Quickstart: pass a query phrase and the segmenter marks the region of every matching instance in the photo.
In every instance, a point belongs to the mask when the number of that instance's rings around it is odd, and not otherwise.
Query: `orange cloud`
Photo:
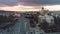
[[[4,10],[11,11],[38,11],[42,8],[40,8],[41,6],[36,7],[34,6],[26,6],[22,5],[19,5],[15,6],[8,6],[0,7],[0,10]],[[49,6],[44,6],[44,8],[50,10],[51,11],[55,11],[53,10],[57,11],[55,10],[60,10],[60,5],[51,5]]]
[[[16,6],[10,6],[0,7],[0,10],[4,10],[11,11],[35,11],[39,10],[34,7],[30,6],[28,6],[18,5]]]

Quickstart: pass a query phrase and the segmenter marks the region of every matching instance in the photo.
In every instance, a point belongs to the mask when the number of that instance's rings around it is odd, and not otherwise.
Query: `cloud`
[[[53,5],[60,4],[60,0],[17,0],[21,2],[21,4],[26,5],[28,5],[31,6],[29,5],[34,6],[46,5]]]
[[[11,6],[15,5],[19,2],[16,0],[0,0],[0,7],[1,5],[4,6],[2,5],[7,6],[5,5]]]
[[[0,0],[0,6],[6,6],[6,5],[8,6],[12,6],[20,4],[26,6],[36,6],[47,5],[53,5],[60,4],[60,0]]]

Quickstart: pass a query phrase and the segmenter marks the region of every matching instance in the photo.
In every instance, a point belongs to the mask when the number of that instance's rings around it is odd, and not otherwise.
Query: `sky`
[[[11,11],[23,11],[23,10],[26,11],[27,9],[29,11],[31,10],[31,11],[38,10],[41,8],[41,6],[44,6],[46,9],[49,9],[49,10],[60,10],[59,7],[60,7],[60,0],[0,0],[0,8],[1,10],[9,10],[9,11],[11,10]],[[12,7],[13,7],[13,8]],[[11,8],[12,8],[12,9]],[[13,10],[12,10],[13,9]]]

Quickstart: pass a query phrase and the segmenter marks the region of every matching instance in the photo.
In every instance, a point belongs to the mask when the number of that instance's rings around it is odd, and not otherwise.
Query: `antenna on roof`
[[[44,0],[40,1],[42,2],[41,8],[42,7],[41,9],[45,9],[44,8],[45,3]]]

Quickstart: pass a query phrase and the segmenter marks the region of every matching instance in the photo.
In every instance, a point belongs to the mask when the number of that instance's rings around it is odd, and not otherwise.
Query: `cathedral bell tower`
[[[49,13],[49,10],[45,10],[44,6],[43,8],[42,6],[40,13],[41,15],[45,15]]]

